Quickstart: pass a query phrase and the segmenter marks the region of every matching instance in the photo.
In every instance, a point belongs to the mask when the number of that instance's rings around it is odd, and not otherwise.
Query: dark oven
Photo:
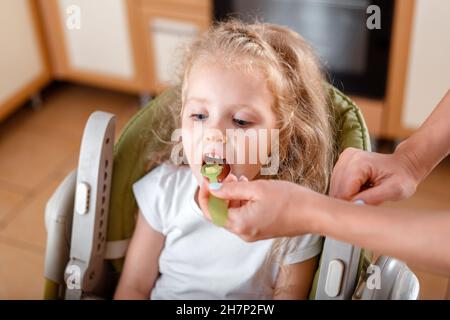
[[[393,0],[235,0],[225,1],[215,0],[214,5],[214,15],[216,20],[221,20],[230,16],[250,21],[257,20],[284,25],[300,33],[313,46],[321,60],[330,82],[346,93],[369,97],[380,98],[384,97],[386,84],[394,2]],[[370,5],[377,5],[380,9],[380,29],[369,29],[366,23],[371,14],[366,11]]]

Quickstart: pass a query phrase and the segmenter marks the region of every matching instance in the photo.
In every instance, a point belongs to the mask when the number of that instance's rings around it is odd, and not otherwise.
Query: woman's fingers
[[[202,211],[207,219],[211,221],[212,219],[208,209],[208,201],[210,194],[210,192],[208,188],[209,183],[208,179],[204,177],[202,183],[202,184],[199,189],[198,196],[199,206]],[[226,184],[232,182],[236,182],[239,180],[238,179],[235,175],[230,173],[224,180],[221,184]],[[236,200],[224,199],[227,201],[227,205],[231,207],[239,207],[242,203],[238,200]]]
[[[253,242],[260,239],[256,237],[256,236],[252,230],[255,230],[255,225],[254,227],[253,219],[248,219],[250,218],[247,213],[248,208],[245,205],[244,207],[234,208],[229,208],[228,214],[228,218],[224,227],[231,232],[236,234],[242,239],[247,242]]]
[[[415,191],[414,186],[404,179],[398,178],[400,177],[391,176],[373,187],[365,190],[353,196],[353,200],[362,199],[366,204],[376,205],[380,204],[386,201],[396,201],[404,199],[412,195]]]
[[[370,166],[365,159],[366,153],[367,152],[353,148],[347,148],[340,156],[333,170],[330,185],[330,196],[341,199],[350,200],[355,195],[359,193],[361,189],[367,181],[371,181],[374,177],[371,176]]]
[[[338,182],[337,189],[332,194],[330,193],[331,196],[339,199],[348,200],[352,199],[355,195],[359,193],[366,183],[366,182],[371,180],[372,178],[362,167],[358,168],[354,167],[356,168],[351,168],[346,171],[346,175],[342,177],[342,180]]]
[[[208,210],[208,204],[209,192],[208,187],[209,181],[205,178],[203,178],[202,184],[199,189],[198,196],[199,206],[203,213],[206,218],[211,221],[211,216]]]
[[[365,190],[353,196],[353,201],[359,200],[363,200],[366,204],[372,205],[376,205],[380,204],[385,201],[390,200],[391,195],[393,190],[388,185],[384,184]]]
[[[334,197],[338,197],[339,191],[341,189],[340,185],[342,181],[342,177],[344,173],[347,169],[347,165],[353,151],[351,148],[346,148],[340,155],[333,169],[331,178],[330,183],[330,190],[329,194]]]
[[[330,196],[345,200],[352,200],[359,199],[363,200],[368,204],[376,205],[388,200],[400,200],[411,196],[415,191],[417,184],[404,164],[394,155],[387,155],[368,152],[352,148],[347,148],[341,155],[333,170],[330,185]]]
[[[240,207],[244,205],[248,201],[244,200],[233,200],[233,204],[235,204],[231,207]],[[239,181],[243,182],[247,182],[249,181],[245,175],[241,175],[238,180]]]
[[[216,190],[210,188],[210,192],[214,195],[218,197],[223,199],[234,200],[250,200],[255,198],[259,193],[258,185],[259,181],[253,181],[249,182],[243,181],[238,182],[233,182],[222,184],[220,188]]]
[[[223,182],[225,184],[232,182],[234,182],[238,181],[238,179],[234,174],[230,173]],[[238,200],[229,200],[228,203],[228,207],[239,207],[240,205],[240,201]]]

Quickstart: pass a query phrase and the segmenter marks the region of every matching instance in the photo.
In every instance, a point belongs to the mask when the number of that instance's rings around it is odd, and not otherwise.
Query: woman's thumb
[[[390,188],[387,186],[382,184],[378,186],[372,187],[361,192],[353,196],[352,201],[359,200],[363,200],[366,204],[373,205],[377,205],[389,200],[391,200],[392,197]]]
[[[209,184],[209,191],[216,197],[228,200],[250,200],[256,198],[256,189],[254,185],[255,182],[239,181],[232,182],[221,184],[215,183]]]

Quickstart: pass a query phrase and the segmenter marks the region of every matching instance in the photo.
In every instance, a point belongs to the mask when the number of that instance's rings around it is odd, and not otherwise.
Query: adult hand
[[[208,184],[205,180],[199,192],[199,204],[206,217],[210,219],[210,215],[207,207],[208,191],[217,197],[230,200],[230,205],[228,211],[228,218],[225,228],[241,237],[245,242],[284,236],[296,236],[307,233],[314,233],[314,201],[327,199],[323,196],[298,185],[286,181],[270,180],[257,180],[249,182],[245,177],[238,180],[234,177],[233,181],[225,181],[218,190],[208,189]],[[293,208],[293,198],[302,200],[294,203],[302,203]]]
[[[392,154],[381,154],[368,152],[353,148],[347,148],[340,156],[333,170],[330,187],[330,195],[336,198],[347,200],[355,200],[360,199],[369,204],[376,205],[386,201],[391,201],[404,199],[413,195],[420,180],[417,170],[417,166],[413,158],[398,150]]]

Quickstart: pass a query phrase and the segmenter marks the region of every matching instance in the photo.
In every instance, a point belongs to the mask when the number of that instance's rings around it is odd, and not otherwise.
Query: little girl
[[[202,160],[207,156],[220,159],[230,164],[231,173],[225,180],[268,178],[292,181],[322,193],[326,191],[333,158],[333,140],[326,101],[324,82],[318,63],[311,49],[298,34],[284,27],[264,23],[248,24],[233,20],[217,24],[193,44],[188,51],[180,88],[179,111],[182,134],[182,149],[189,166],[177,165],[169,161],[168,152],[162,162],[132,187],[140,210],[115,297],[133,299],[306,299],[310,290],[322,245],[320,236],[308,235],[285,239],[273,239],[247,243],[231,233],[205,219],[199,207],[199,188],[202,184],[201,166],[204,161],[197,161],[195,154],[200,152]],[[275,176],[264,176],[259,173],[265,161],[259,156],[255,162],[235,163],[225,155],[225,148],[244,153],[248,160],[251,153],[247,146],[242,147],[226,139],[225,132],[230,129],[253,130],[279,130],[279,144],[275,151],[268,148],[266,157],[279,159],[278,171]],[[203,134],[197,134],[194,129],[202,126]]]

